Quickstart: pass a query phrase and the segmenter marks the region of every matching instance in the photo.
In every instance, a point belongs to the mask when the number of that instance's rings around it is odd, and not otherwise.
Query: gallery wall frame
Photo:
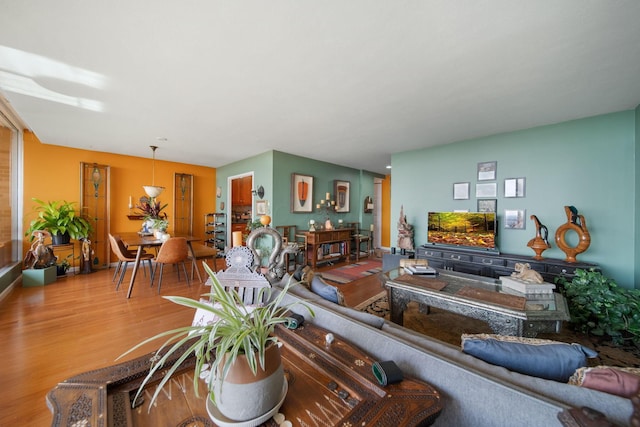
[[[494,183],[476,183],[476,198],[493,198],[497,197],[497,183],[493,182]]]
[[[526,178],[522,177],[516,178],[508,178],[504,180],[504,198],[521,198],[525,197]]]
[[[291,178],[291,196],[290,211],[293,213],[310,213],[313,209],[313,184],[314,178],[313,176],[296,173],[292,173]]]
[[[504,221],[503,219],[505,229],[520,230],[524,230],[526,226],[526,219],[525,215],[526,211],[517,209],[506,209],[504,212]]]
[[[350,211],[350,181],[334,180],[334,194],[336,205],[335,211],[339,213],[345,213]]]
[[[497,174],[497,161],[491,161],[487,162],[482,162],[478,163],[477,170],[477,181],[487,181],[496,180]]]
[[[267,215],[268,211],[268,201],[266,200],[260,200],[256,201],[256,214],[259,215]]]
[[[453,200],[465,200],[469,199],[470,191],[470,182],[458,182],[453,184]]]
[[[497,210],[497,199],[478,199],[477,202],[477,212],[496,212]]]

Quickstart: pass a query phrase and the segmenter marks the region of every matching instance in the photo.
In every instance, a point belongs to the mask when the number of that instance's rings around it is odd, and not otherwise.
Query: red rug
[[[382,268],[382,263],[378,260],[372,259],[346,265],[329,271],[320,273],[324,279],[340,284],[345,284],[364,277],[381,272]]]

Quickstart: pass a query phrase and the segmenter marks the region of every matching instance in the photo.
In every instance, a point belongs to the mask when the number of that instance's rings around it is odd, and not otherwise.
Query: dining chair
[[[213,261],[214,272],[217,271],[217,259],[218,251],[215,247],[210,247],[206,245],[192,242],[191,246],[193,253],[189,252],[189,258],[192,262],[191,273],[191,279],[193,282],[194,276],[194,270],[197,275],[200,282],[203,282],[199,266],[197,265],[199,260],[204,260],[204,262],[209,259]]]
[[[187,274],[185,261],[189,259],[189,251],[187,239],[183,237],[169,237],[161,246],[155,259],[155,267],[152,275],[151,286],[153,286],[153,282],[157,274],[158,265],[160,268],[160,274],[158,284],[158,293],[160,293],[164,267],[167,264],[172,264],[177,266],[178,280],[180,280],[180,269],[178,264],[181,264],[188,285],[190,285],[190,280]]]
[[[284,246],[288,245],[290,243],[296,243],[296,235],[297,225],[281,225],[274,228],[281,234]],[[299,254],[293,254],[291,255],[287,253],[283,256],[285,256],[285,271],[290,271],[290,265],[293,264],[293,270],[295,270],[297,266]]]
[[[119,273],[118,281],[116,287],[117,291],[122,282],[129,262],[136,262],[136,253],[129,250],[119,236],[114,236],[109,234],[110,247],[118,259],[118,263],[116,267],[112,281],[115,281]],[[148,261],[148,266],[151,278],[151,282],[153,282],[153,271],[151,262],[154,258],[153,254],[142,252],[140,259],[144,266],[144,261]]]

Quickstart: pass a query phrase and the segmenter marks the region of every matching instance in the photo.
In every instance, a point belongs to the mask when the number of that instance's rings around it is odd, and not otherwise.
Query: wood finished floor
[[[112,282],[113,268],[86,275],[70,275],[44,287],[16,288],[0,302],[0,334],[2,341],[0,348],[0,426],[49,426],[52,418],[45,400],[46,393],[61,381],[74,375],[113,364],[118,356],[137,343],[166,329],[191,323],[193,312],[170,302],[158,295],[156,286],[150,288],[149,279],[139,272],[131,299],[126,298],[128,282],[123,284],[117,292]],[[383,290],[376,276],[341,286],[347,305],[353,306]],[[210,289],[197,281],[188,286],[184,280],[178,282],[176,272],[166,268],[161,295],[178,295],[197,298]],[[154,350],[151,344],[126,357],[133,358]],[[321,271],[339,267],[340,264],[317,269]],[[128,271],[124,281],[131,277]]]

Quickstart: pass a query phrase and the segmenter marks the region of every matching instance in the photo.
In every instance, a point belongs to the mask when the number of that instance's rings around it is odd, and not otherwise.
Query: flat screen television
[[[465,249],[498,252],[496,241],[496,234],[497,228],[495,212],[428,212],[427,245],[445,245]]]

